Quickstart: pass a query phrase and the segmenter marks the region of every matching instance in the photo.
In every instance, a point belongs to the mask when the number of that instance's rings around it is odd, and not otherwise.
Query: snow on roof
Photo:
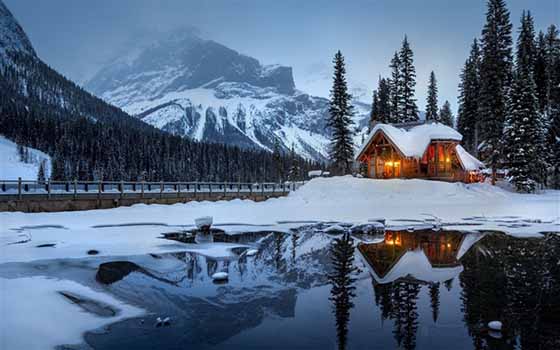
[[[398,149],[405,157],[422,157],[427,147],[432,140],[447,140],[462,141],[462,135],[452,128],[440,123],[428,123],[415,126],[409,128],[401,127],[396,127],[392,125],[379,123],[375,125],[357,154],[356,160],[361,156],[378,132],[382,132]]]
[[[487,234],[475,232],[471,232],[464,235],[459,247],[456,258],[458,262],[456,266],[440,267],[434,267],[431,263],[423,250],[419,248],[405,252],[386,274],[382,277],[378,275],[374,268],[370,265],[364,257],[364,261],[370,272],[377,282],[383,284],[391,282],[409,276],[421,281],[430,282],[442,282],[454,278],[463,271],[463,267],[459,261],[471,248],[475,244]],[[358,250],[361,256],[363,257],[362,253]]]
[[[421,248],[414,249],[416,250],[406,252],[387,273],[384,277],[380,277],[366,260],[366,265],[370,272],[377,282],[381,284],[389,283],[408,276],[415,278],[415,279],[427,282],[443,282],[459,275],[463,270],[463,266],[459,264],[455,266],[447,267],[433,267],[426,256],[424,252]]]
[[[456,148],[456,152],[459,159],[462,165],[465,170],[470,171],[479,170],[485,168],[485,165],[479,160],[467,152],[461,145],[457,145]]]

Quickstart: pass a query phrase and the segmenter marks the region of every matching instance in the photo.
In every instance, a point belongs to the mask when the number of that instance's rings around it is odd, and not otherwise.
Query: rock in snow
[[[497,331],[501,331],[502,329],[502,323],[499,321],[492,321],[488,323],[488,327],[493,330]]]
[[[228,279],[228,277],[229,277],[227,272],[216,272],[211,276],[214,281],[224,281]]]
[[[257,254],[258,252],[258,250],[256,249],[248,249],[245,254],[248,256],[253,256]]]
[[[213,222],[213,217],[209,216],[203,216],[205,217],[200,217],[195,219],[195,224],[199,230],[209,230]]]

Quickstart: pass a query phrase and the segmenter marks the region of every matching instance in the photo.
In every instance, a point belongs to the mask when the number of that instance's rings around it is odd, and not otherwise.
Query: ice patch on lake
[[[51,279],[42,277],[26,277],[28,278],[10,279],[0,278],[0,283],[2,299],[2,349],[10,349],[43,350],[66,344],[79,344],[83,343],[82,335],[85,331],[99,328],[126,318],[135,317],[143,314],[143,310],[124,303],[109,295],[95,291],[90,288],[72,281]],[[72,292],[110,306],[118,311],[117,315],[110,317],[102,317],[86,312],[79,306],[73,303],[60,294],[60,291]]]

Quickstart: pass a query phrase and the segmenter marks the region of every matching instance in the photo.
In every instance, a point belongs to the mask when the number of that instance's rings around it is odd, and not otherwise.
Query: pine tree
[[[555,25],[551,25],[546,32],[545,39],[547,60],[546,67],[546,99],[545,114],[548,127],[546,142],[548,163],[551,165],[550,168],[551,185],[555,188],[560,188],[560,93],[560,44],[559,33]]]
[[[37,181],[40,183],[44,183],[46,179],[45,172],[45,160],[42,160],[40,163],[37,176]]]
[[[416,104],[415,93],[416,77],[415,68],[413,62],[413,52],[411,48],[406,35],[405,34],[399,54],[400,68],[401,66],[399,82],[400,87],[399,88],[400,93],[399,97],[399,118],[401,122],[418,121],[418,109]]]
[[[399,56],[397,52],[395,52],[390,65],[391,73],[391,77],[388,81],[389,89],[390,123],[396,123],[401,122],[400,115],[401,113],[399,109],[400,108],[401,92],[400,74],[401,70],[401,64]]]
[[[536,85],[537,91],[537,96],[539,100],[539,110],[541,114],[545,113],[548,102],[548,92],[550,81],[547,72],[547,63],[548,59],[547,50],[547,46],[546,42],[545,35],[542,31],[540,31],[537,38],[536,43],[536,48],[534,66],[534,77]]]
[[[449,101],[446,100],[439,112],[438,120],[442,123],[448,126],[453,127],[454,127],[454,118]]]
[[[379,102],[378,91],[374,89],[372,103],[370,115],[369,126],[368,130],[371,131],[375,123],[379,122],[380,117],[379,114]]]
[[[378,84],[377,90],[374,90],[373,97],[371,114],[370,115],[370,131],[373,125],[377,123],[391,123],[390,113],[391,115],[390,96],[390,88],[388,83],[385,78],[380,78]]]
[[[378,99],[379,101],[378,106],[379,122],[384,123],[390,123],[391,121],[390,116],[391,112],[390,97],[390,87],[388,81],[384,78],[380,78],[378,85]]]
[[[353,113],[353,107],[351,103],[352,96],[348,93],[348,89],[345,76],[346,72],[343,54],[339,50],[335,55],[333,62],[334,66],[333,86],[331,90],[329,113],[330,117],[328,124],[332,132],[329,157],[330,156],[334,169],[337,174],[348,174],[352,172],[353,153],[353,149],[351,127],[351,117]]]
[[[492,170],[492,183],[495,184],[496,178],[496,172],[501,163],[502,158],[501,145],[505,118],[507,111],[509,89],[511,85],[512,67],[512,37],[511,33],[512,27],[504,0],[488,0],[486,19],[486,23],[483,29],[481,42],[482,50],[482,57],[480,73],[481,79],[479,106],[480,128],[481,134],[480,153],[486,163]]]
[[[426,120],[438,121],[438,91],[436,78],[433,70],[430,74],[428,88],[428,92],[426,108]]]
[[[534,33],[531,15],[524,12],[522,18],[522,22],[517,43],[516,68],[513,81],[509,109],[504,131],[504,146],[505,160],[510,180],[519,192],[534,192],[539,183],[543,183],[546,166],[544,144],[545,138],[545,127],[539,110],[536,86],[533,73],[535,52],[534,47]]]
[[[469,56],[465,63],[464,67],[461,74],[461,82],[459,88],[459,103],[457,123],[457,128],[463,137],[462,144],[471,154],[478,155],[478,150],[479,120],[478,115],[479,111],[480,83],[480,73],[481,55],[478,43],[476,39],[474,39]]]

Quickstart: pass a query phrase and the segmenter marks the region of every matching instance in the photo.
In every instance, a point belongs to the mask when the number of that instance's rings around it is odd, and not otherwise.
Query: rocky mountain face
[[[0,67],[4,64],[9,63],[10,60],[6,52],[23,52],[32,56],[37,56],[30,41],[22,28],[2,1],[0,1]]]
[[[86,85],[86,89],[148,123],[164,130],[200,141],[217,142],[252,148],[271,150],[277,147],[286,151],[293,149],[305,158],[322,161],[326,159],[328,147],[326,120],[328,113],[328,99],[311,96],[296,89],[291,68],[278,65],[262,65],[258,60],[241,54],[214,41],[202,39],[191,33],[174,34],[169,38],[137,51],[119,59],[100,70]],[[355,119],[356,129],[362,130],[368,107],[358,103]],[[362,139],[359,132],[355,137],[358,143]]]

